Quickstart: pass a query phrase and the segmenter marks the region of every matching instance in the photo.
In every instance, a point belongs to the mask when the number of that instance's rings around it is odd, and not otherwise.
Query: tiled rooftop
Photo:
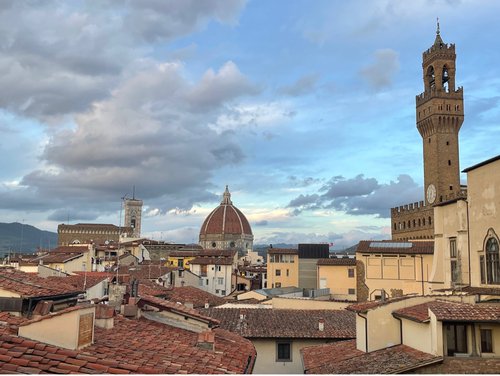
[[[291,254],[298,255],[298,249],[280,248],[268,248],[267,253],[270,254]]]
[[[190,264],[209,265],[232,265],[233,261],[233,259],[228,257],[197,257],[189,262]]]
[[[49,280],[56,282],[60,282],[72,285],[73,286],[80,290],[85,290],[95,286],[100,283],[111,278],[113,275],[109,273],[102,272],[78,272],[78,274],[68,276],[64,277],[48,277]]]
[[[250,371],[255,357],[255,349],[251,342],[232,333],[219,329],[215,329],[214,351],[197,347],[198,333],[176,328],[144,319],[128,320],[118,315],[113,329],[95,328],[95,344],[80,350],[69,350],[18,337],[10,332],[8,326],[0,324],[0,373],[96,373],[100,374],[107,373],[126,374],[130,373],[143,374],[179,374],[194,373],[201,374],[242,373]]]
[[[409,299],[413,297],[415,297],[407,295],[409,296],[405,296],[394,298],[384,300],[380,300],[358,303],[356,303],[348,306],[346,309],[351,311],[358,312],[365,312],[385,305],[403,300]]]
[[[140,297],[139,305],[141,308],[145,304],[152,306],[164,311],[169,311],[179,313],[186,316],[190,316],[199,320],[204,321],[212,325],[219,325],[219,320],[203,313],[198,310],[192,309],[187,307],[182,304],[176,303],[166,300],[151,296],[145,295]]]
[[[68,284],[57,282],[47,279],[42,278],[30,273],[26,273],[10,268],[0,268],[0,288],[9,291],[14,292],[25,298],[29,297],[48,296],[60,295],[73,293],[77,294],[82,291],[75,287]]]
[[[247,338],[317,338],[342,339],[355,338],[356,334],[355,323],[355,315],[351,312],[343,310],[302,310],[280,309],[251,309],[227,308],[210,308],[208,309],[200,309],[200,312],[217,319],[221,322],[220,326],[225,329],[238,333]],[[318,328],[319,319],[325,319],[324,331],[320,331]],[[244,320],[240,319],[242,312],[245,316]]]
[[[49,253],[41,256],[37,259],[34,261],[42,261],[44,265],[45,264],[54,263],[64,263],[79,258],[83,256],[83,253],[75,253],[77,252],[72,253],[52,252]]]
[[[313,374],[383,374],[400,373],[413,370],[425,365],[441,361],[441,357],[436,356],[419,351],[405,345],[398,345],[367,353],[356,349],[356,340],[351,340],[316,346],[307,347],[300,350],[303,357],[304,373]]]
[[[165,299],[169,300],[173,302],[189,303],[193,303],[193,308],[200,308],[204,307],[206,301],[211,306],[218,306],[226,303],[226,300],[222,298],[192,286],[184,286],[182,287],[175,287],[174,289],[166,291],[165,295]]]
[[[410,242],[385,240],[387,241],[373,241],[360,241],[356,250],[357,253],[394,254],[434,254],[434,241],[416,241]]]
[[[319,259],[316,265],[325,266],[331,265],[336,266],[355,266],[356,264],[356,259],[352,258],[330,258],[328,259]]]
[[[129,274],[133,278],[141,280],[144,279],[157,279],[164,276],[172,271],[178,269],[171,267],[165,266],[158,264],[157,265],[151,264],[146,265],[119,266],[119,274]]]
[[[500,306],[496,305],[478,304],[472,304],[444,301],[438,300],[396,310],[393,315],[419,322],[425,322],[430,319],[428,311],[432,311],[436,316],[439,321],[451,321],[474,322],[500,322]]]

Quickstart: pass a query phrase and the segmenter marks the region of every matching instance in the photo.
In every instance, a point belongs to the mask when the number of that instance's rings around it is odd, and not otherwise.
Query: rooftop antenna
[[[133,185],[133,195],[132,199],[135,200],[135,185]]]
[[[439,35],[440,35],[440,30],[439,17],[437,17],[437,29],[436,34]]]

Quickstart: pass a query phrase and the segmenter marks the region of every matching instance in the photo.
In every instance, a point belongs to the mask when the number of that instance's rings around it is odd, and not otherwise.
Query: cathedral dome
[[[199,236],[200,244],[205,248],[232,249],[251,249],[253,241],[253,234],[249,222],[243,213],[232,204],[230,193],[227,186],[226,187],[221,204],[210,213],[204,221],[201,227]]]

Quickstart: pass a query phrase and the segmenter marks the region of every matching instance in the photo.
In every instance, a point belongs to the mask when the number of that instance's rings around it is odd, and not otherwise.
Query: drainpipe
[[[367,317],[362,316],[358,311],[357,315],[365,320],[365,352],[368,353],[368,328]]]
[[[420,256],[421,260],[421,284],[422,296],[424,296],[424,281],[423,264],[423,256]]]
[[[467,229],[468,257],[468,277],[469,281],[468,285],[471,286],[471,258],[470,251],[471,253],[470,236],[470,230],[469,225],[470,227],[469,216],[469,211],[468,200],[465,200],[466,204],[467,224]]]
[[[393,313],[393,317],[399,321],[400,325],[400,344],[403,344],[403,331],[402,320],[398,317],[394,316],[394,315]]]

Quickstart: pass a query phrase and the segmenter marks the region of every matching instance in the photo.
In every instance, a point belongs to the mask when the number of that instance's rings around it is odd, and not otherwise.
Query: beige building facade
[[[298,287],[299,283],[299,258],[297,249],[269,248],[267,254],[267,288],[273,288],[292,287],[290,286]]]
[[[330,292],[330,296],[336,300],[346,300],[357,301],[357,282],[356,259],[352,258],[331,258],[329,259],[321,259],[317,261],[318,277],[318,281],[317,285],[319,289],[329,288]]]

